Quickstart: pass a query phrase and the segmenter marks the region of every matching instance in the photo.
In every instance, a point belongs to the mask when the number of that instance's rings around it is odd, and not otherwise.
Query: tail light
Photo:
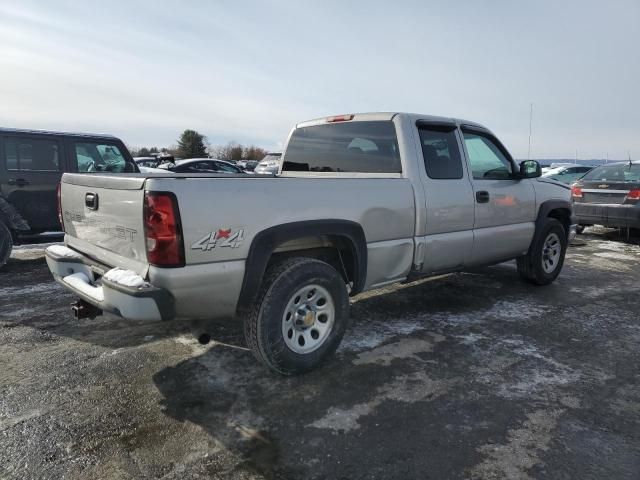
[[[348,114],[350,115],[342,115],[330,117],[327,120],[328,123],[333,123],[338,122],[349,121],[353,119],[355,115],[351,114]]]
[[[147,259],[150,264],[162,267],[179,267],[184,266],[184,249],[179,211],[175,195],[168,192],[145,192],[144,213],[144,221],[146,241]]]
[[[627,200],[640,200],[640,189],[636,188],[637,189],[631,189],[627,195]]]
[[[60,225],[61,225],[62,231],[64,231],[64,223],[62,207],[61,202],[61,181],[57,186],[56,194],[57,200],[57,212]]]
[[[578,186],[574,185],[571,188],[571,194],[573,198],[581,198],[583,197],[582,188]]]

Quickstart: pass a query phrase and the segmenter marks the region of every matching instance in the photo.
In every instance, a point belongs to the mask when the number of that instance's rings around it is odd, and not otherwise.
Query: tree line
[[[138,157],[152,156],[154,154],[166,154],[185,159],[210,157],[228,161],[249,160],[260,160],[268,153],[265,149],[253,145],[245,146],[233,141],[229,142],[225,145],[218,145],[212,146],[208,141],[207,137],[194,130],[187,129],[180,136],[176,145],[161,148],[155,147],[129,147],[133,156]]]

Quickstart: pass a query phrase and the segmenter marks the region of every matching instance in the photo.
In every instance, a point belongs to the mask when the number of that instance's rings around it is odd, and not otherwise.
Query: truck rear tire
[[[244,323],[246,341],[254,356],[262,363],[274,371],[284,375],[300,374],[314,369],[335,352],[344,334],[348,322],[349,300],[344,279],[332,266],[319,260],[302,257],[293,257],[272,265],[267,271],[257,298]]]
[[[6,264],[11,254],[13,246],[13,241],[11,233],[7,226],[0,220],[0,268]]]
[[[527,281],[539,285],[547,285],[553,282],[559,274],[563,266],[567,245],[567,235],[563,226],[559,221],[553,218],[547,218],[542,226],[540,231],[530,248],[528,253],[524,256],[517,258],[517,268],[521,277]]]

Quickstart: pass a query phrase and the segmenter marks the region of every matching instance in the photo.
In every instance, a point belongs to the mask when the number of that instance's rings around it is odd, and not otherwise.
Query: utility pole
[[[533,103],[531,103],[530,106],[530,117],[529,134],[528,151],[527,160],[530,160],[531,150],[532,127],[532,121]]]

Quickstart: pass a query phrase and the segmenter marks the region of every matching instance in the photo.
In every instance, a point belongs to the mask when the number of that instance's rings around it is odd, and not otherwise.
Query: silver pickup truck
[[[283,375],[303,372],[314,368],[337,349],[348,322],[349,296],[397,282],[516,259],[520,276],[538,286],[550,283],[560,274],[568,241],[575,230],[568,186],[540,178],[540,165],[533,160],[516,164],[501,142],[485,127],[469,121],[405,113],[369,113],[322,118],[298,124],[290,133],[278,176],[195,174],[64,174],[59,191],[60,214],[65,230],[65,245],[47,248],[47,263],[56,280],[81,298],[75,307],[77,317],[90,317],[107,311],[131,320],[166,320],[240,316],[244,320],[246,340],[258,360]]]

